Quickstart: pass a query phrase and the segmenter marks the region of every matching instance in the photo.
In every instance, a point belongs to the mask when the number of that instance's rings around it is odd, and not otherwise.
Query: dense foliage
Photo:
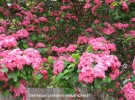
[[[135,82],[135,59],[134,61],[135,48],[135,0],[90,0],[83,1],[71,0],[54,1],[34,0],[19,0],[13,1],[7,0],[1,0],[0,3],[0,72],[0,91],[4,96],[10,94],[15,98],[18,99],[26,100],[26,87],[60,87],[65,89],[65,93],[69,93],[72,94],[77,93],[77,88],[87,88],[89,93],[94,93],[94,91],[99,90],[105,92],[110,95],[113,99],[124,100],[135,100],[135,88],[134,90]]]

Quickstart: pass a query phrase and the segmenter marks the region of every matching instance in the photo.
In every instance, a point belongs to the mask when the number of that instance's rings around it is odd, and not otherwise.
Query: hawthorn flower
[[[54,75],[57,75],[63,71],[65,66],[64,63],[63,59],[64,60],[65,60],[69,62],[74,62],[74,59],[69,55],[64,55],[66,56],[61,56],[56,60],[55,61],[55,62],[53,66],[53,71]]]
[[[18,37],[23,38],[27,38],[29,36],[29,32],[27,30],[23,29],[20,30],[16,32],[16,33]]]
[[[95,80],[94,79],[98,78],[105,79],[106,75],[105,74],[105,72],[109,69],[113,70],[110,72],[110,76],[112,79],[112,80],[116,79],[119,75],[120,74],[119,72],[119,68],[121,65],[121,64],[118,60],[116,56],[112,55],[105,54],[101,55],[92,53],[88,53],[87,52],[83,53],[81,57],[79,62],[78,67],[81,71],[79,74],[79,81],[82,82],[87,83],[91,83]]]
[[[133,88],[133,84],[129,82],[126,84],[125,85],[122,90],[124,94],[124,96],[126,99],[127,100],[135,100],[135,89]]]
[[[126,11],[127,12],[129,12],[128,6],[126,2],[124,0],[122,3],[122,9]]]
[[[13,92],[14,93],[13,97],[14,99],[20,96],[22,96],[22,100],[26,100],[26,88],[23,84],[19,84],[21,85],[17,88],[14,88],[11,84],[10,88],[10,92]]]

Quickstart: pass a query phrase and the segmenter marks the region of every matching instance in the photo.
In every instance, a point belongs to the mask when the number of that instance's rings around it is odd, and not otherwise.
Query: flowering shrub
[[[17,99],[22,98],[22,100],[26,100],[27,87],[61,87],[65,89],[65,93],[76,93],[76,88],[86,87],[89,93],[94,92],[98,90],[102,91],[110,95],[110,99],[123,100],[125,99],[130,100],[134,100],[135,96],[134,97],[135,88],[134,90],[135,72],[135,60],[134,56],[135,52],[135,9],[134,11],[135,4],[135,0],[92,0],[81,1],[63,0],[59,2],[41,1],[27,0],[17,1],[17,2],[9,0],[1,0],[0,3],[0,72],[0,91],[4,96],[10,94]]]

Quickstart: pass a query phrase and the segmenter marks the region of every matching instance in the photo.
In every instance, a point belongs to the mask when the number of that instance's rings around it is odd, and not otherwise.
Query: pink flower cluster
[[[88,38],[85,36],[79,36],[77,42],[77,44],[80,44],[78,45],[83,44],[87,44],[88,42]]]
[[[96,5],[92,6],[94,5],[90,3],[90,0],[86,0],[86,4],[82,7],[85,9],[90,9],[91,7],[91,11],[93,15],[97,9],[98,8],[101,6],[102,2],[101,0],[94,0],[94,4]],[[126,2],[122,0],[121,5],[122,3],[122,9],[126,11],[127,12],[129,12],[128,6]],[[105,4],[108,5],[110,4],[110,8],[113,9],[114,9],[114,7],[111,3],[115,2],[115,0],[105,0]],[[135,0],[129,0],[129,2],[135,2]]]
[[[131,31],[127,34],[126,32],[124,35],[126,37],[131,36],[129,37],[135,38],[135,30],[129,30]]]
[[[135,18],[132,18],[131,21],[134,22],[135,22]]]
[[[95,80],[93,79],[100,78],[104,79],[106,76],[105,77],[105,73],[110,67],[111,71],[110,74],[109,74],[112,79],[113,80],[114,80],[118,77],[120,73],[119,72],[119,68],[121,65],[121,64],[118,60],[116,56],[112,55],[101,55],[90,53],[84,52],[86,53],[83,53],[80,59],[80,61],[78,65],[78,68],[82,70],[81,71],[79,74],[79,81],[82,82],[87,83],[91,83]]]
[[[124,24],[119,22],[117,23],[112,24],[116,27],[114,28],[120,29],[124,29],[129,27],[129,24]]]
[[[9,6],[10,10],[12,7],[12,9],[17,10],[22,10],[22,8],[17,4],[11,4],[13,5]]]
[[[35,48],[44,48],[45,46],[45,44],[39,42],[39,43],[36,44]]]
[[[122,91],[124,94],[124,98],[125,96],[126,100],[135,100],[135,89],[133,88],[133,84],[129,82],[130,83],[128,83],[123,87]]]
[[[39,17],[39,21],[42,22],[48,22],[48,19],[45,17]]]
[[[4,73],[0,71],[0,76],[0,81],[3,81],[7,82],[9,80],[7,75]],[[0,70],[2,69],[1,65],[0,67]]]
[[[67,48],[63,47],[57,48],[59,47],[54,46],[52,47],[52,51],[57,52],[59,54],[65,53],[68,52],[75,52],[75,51],[77,47],[78,46],[76,46],[72,44],[70,44]]]
[[[78,21],[79,20],[76,16],[71,14],[72,13],[66,13],[66,17],[69,19],[72,19]]]
[[[29,36],[29,32],[27,30],[23,29],[22,29],[18,31],[17,30],[16,34],[19,39],[19,37],[22,38],[27,38]]]
[[[72,6],[68,5],[64,6],[60,6],[60,10],[63,10],[72,9]]]
[[[64,60],[65,60],[69,62],[74,62],[74,60],[70,55],[66,55],[64,56],[60,56],[55,62],[53,66],[53,73],[56,75],[63,71],[65,66],[64,65],[63,59]]]
[[[0,26],[0,33],[4,33],[6,29],[2,26]]]
[[[90,28],[88,28],[84,31],[87,32],[92,32],[92,29]]]
[[[22,99],[22,100],[26,100],[26,88],[23,84],[19,84],[21,85],[17,88],[12,87],[14,86],[10,86],[10,93],[11,91],[14,95],[13,96],[14,99],[20,96],[24,97]]]
[[[128,6],[126,2],[124,0],[122,3],[122,9],[126,11],[127,12],[129,12]]]
[[[89,44],[91,45],[93,50],[97,51],[98,50],[102,50],[105,52],[103,53],[109,54],[111,50],[112,51],[116,51],[116,47],[115,44],[112,44],[103,37],[98,37],[100,38],[89,38],[88,43]]]
[[[3,48],[7,48],[16,47],[17,46],[17,42],[15,38],[11,35],[9,36],[4,35],[6,34],[1,34],[0,37],[0,49]]]
[[[11,51],[11,50],[4,51],[0,54],[1,56],[0,62],[1,66],[2,64],[9,69],[13,71],[14,71],[15,67],[16,68],[20,70],[26,65],[32,65],[32,66],[34,70],[38,70],[42,63],[42,59],[40,54],[39,51],[38,51],[34,49],[31,48],[27,49],[23,51],[19,49],[15,49]]]
[[[105,0],[105,2],[107,5],[115,1],[116,0]]]
[[[43,78],[45,81],[48,77],[48,72],[45,70],[40,70],[40,72],[43,76]]]
[[[97,51],[100,50],[105,51],[103,53],[109,54],[111,50],[112,51],[116,51],[116,47],[115,44],[113,44],[108,41],[103,37],[95,38],[88,38],[85,36],[80,36],[77,41],[77,44],[80,44],[78,45],[83,44],[90,44],[91,45],[93,50]]]
[[[103,31],[103,33],[108,35],[113,34],[116,30],[107,22],[104,23],[104,25],[108,28],[104,28]]]

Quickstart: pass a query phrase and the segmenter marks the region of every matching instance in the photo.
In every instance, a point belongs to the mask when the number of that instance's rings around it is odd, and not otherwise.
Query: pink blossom
[[[44,62],[48,62],[47,58],[42,58],[43,63]]]
[[[7,10],[2,12],[4,16],[10,16],[10,12]]]
[[[49,27],[43,27],[43,31],[46,32],[50,31],[49,30]]]
[[[28,41],[28,46],[31,47],[35,46],[34,45],[34,43],[30,41],[29,43]]]
[[[79,74],[79,81],[81,81],[87,83],[92,83],[96,77],[97,78],[105,79],[106,75],[105,77],[105,72],[109,69],[111,68],[112,72],[111,71],[110,76],[112,79],[113,80],[117,78],[119,74],[119,69],[118,69],[121,65],[121,64],[118,60],[116,56],[112,55],[105,54],[101,55],[92,53],[88,53],[87,52],[83,53],[81,57],[79,62],[78,67],[81,71]]]
[[[116,0],[105,0],[105,2],[107,5],[115,1]]]
[[[88,4],[85,4],[83,8],[86,9],[93,7],[91,6],[93,5],[86,3]]]
[[[56,17],[55,20],[58,21],[60,20],[60,17]]]
[[[124,29],[129,27],[129,24],[125,24],[118,22],[120,23],[116,23],[112,24],[117,28],[120,29]]]
[[[55,62],[53,66],[53,72],[56,76],[57,75],[63,71],[65,66],[63,60],[65,60],[69,62],[74,62],[74,59],[69,55],[63,55],[65,56],[60,56]]]
[[[40,7],[44,6],[44,4],[45,3],[41,2],[37,5]]]
[[[127,100],[135,100],[135,89],[133,88],[133,84],[129,82],[123,87],[123,89],[122,90],[124,94],[124,96],[126,99]]]
[[[13,5],[9,6],[10,10],[12,8],[16,10],[22,10],[22,8],[17,4],[11,4]]]
[[[99,20],[95,20],[94,23],[94,24],[98,24],[100,21]]]
[[[72,9],[72,6],[68,5],[66,6],[60,6],[60,10]]]
[[[17,12],[15,15],[21,18],[22,18],[22,14]]]
[[[49,77],[48,76],[47,74],[49,73],[45,70],[40,70],[40,72],[43,76],[44,81],[45,80]]]
[[[0,49],[3,48],[7,48],[16,47],[17,46],[17,42],[15,38],[11,35],[12,36],[6,36],[5,34],[1,34],[0,37]]]
[[[39,21],[42,22],[48,22],[48,19],[45,17],[39,17]]]
[[[29,31],[34,31],[35,27],[34,29],[34,26],[30,26],[26,29]]]
[[[37,11],[38,9],[40,13],[43,12],[43,8],[39,6],[36,6],[35,8]]]
[[[97,51],[98,50],[103,50],[104,52],[102,53],[106,53],[109,54],[111,50],[112,51],[115,51],[116,49],[116,48],[115,44],[108,43],[110,42],[108,41],[103,37],[98,37],[100,38],[89,38],[88,43],[89,44],[91,45],[93,50]]]
[[[135,0],[129,0],[129,2],[135,2]]]
[[[70,44],[67,48],[66,47],[67,51],[71,52],[75,52],[75,51],[77,47],[78,46],[76,46],[72,44]]]
[[[112,5],[110,5],[110,9],[113,10],[114,10],[114,6]]]
[[[127,3],[124,1],[122,3],[122,9],[126,11],[127,13],[129,11]]]
[[[114,90],[112,89],[108,89],[108,92],[114,92]]]
[[[87,32],[92,32],[92,29],[90,28],[88,28],[84,31]]]
[[[30,23],[28,20],[27,21],[23,21],[21,24],[25,26],[28,26]]]
[[[39,43],[36,44],[35,48],[44,48],[46,46],[44,44],[39,42]]]
[[[28,31],[24,29],[20,29],[20,30],[16,32],[17,36],[21,38],[27,38],[29,36],[29,32]]]
[[[113,34],[116,30],[112,27],[107,27],[109,28],[104,28],[103,31],[104,34],[108,35]]]
[[[3,10],[2,6],[1,8],[0,6],[0,12],[4,11]]]
[[[14,88],[11,84],[10,89],[10,91],[13,92],[13,97],[14,99],[21,95],[22,95],[23,99],[22,97],[22,100],[26,100],[26,88],[23,84],[19,84],[21,85],[17,88]]]
[[[129,32],[130,36],[135,37],[135,30],[132,30]]]
[[[5,31],[6,29],[2,26],[0,26],[0,33],[6,32]]]
[[[135,18],[132,18],[131,21],[134,22],[135,22]]]
[[[53,26],[51,28],[52,31],[56,30],[56,28],[57,27]]]
[[[0,76],[0,81],[4,81],[8,82],[9,78],[8,80],[8,76],[4,73],[0,71]],[[1,70],[2,67],[0,65],[0,70]]]
[[[77,44],[84,44],[88,43],[88,38],[85,36],[79,36],[78,41],[77,39]]]
[[[94,0],[94,3],[97,4],[101,4],[101,0]]]
[[[102,5],[98,4],[93,7],[91,9],[92,14],[94,14],[97,9]]]
[[[11,51],[8,51],[5,56],[4,54],[1,60],[0,58],[0,64],[4,64],[5,66],[6,67],[12,71],[14,71],[15,67],[16,68],[20,70],[25,66],[23,65],[31,65],[31,63],[34,70],[38,70],[41,65],[42,61],[41,55],[40,55],[39,51],[35,50],[31,48],[30,48],[28,49],[27,49],[23,51],[19,49],[15,49]],[[3,52],[5,53],[4,50]]]

